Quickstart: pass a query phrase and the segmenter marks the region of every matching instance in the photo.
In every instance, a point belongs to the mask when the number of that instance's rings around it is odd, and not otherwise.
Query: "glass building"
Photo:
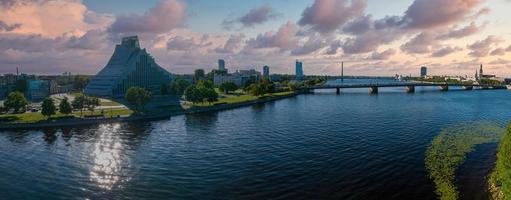
[[[163,92],[162,87],[167,87],[172,79],[172,75],[156,63],[154,59],[146,50],[140,48],[139,41],[137,36],[123,38],[121,44],[116,46],[115,50],[107,65],[95,76],[91,80],[85,89],[85,93],[89,95],[112,98],[124,98],[126,91],[131,87],[141,87],[147,89],[154,95],[159,95]]]

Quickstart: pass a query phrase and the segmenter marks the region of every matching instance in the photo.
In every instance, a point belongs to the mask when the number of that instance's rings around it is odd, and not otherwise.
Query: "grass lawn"
[[[0,115],[0,123],[33,123],[47,120],[47,117],[43,116],[40,112],[35,112],[33,113],[12,114]],[[120,116],[131,115],[133,111],[126,109],[121,110],[104,110],[104,116],[109,117],[120,115]],[[66,118],[72,118],[80,116],[80,111],[76,111],[71,115],[67,116],[63,114],[59,113],[50,117],[50,120],[56,120]],[[101,115],[101,110],[97,110],[92,113],[89,111],[84,111],[83,114],[84,116],[93,115]]]
[[[120,106],[123,105],[117,102],[111,101],[107,101],[101,100],[100,105],[103,106]]]
[[[194,106],[205,107],[211,106],[217,104],[229,104],[238,103],[255,100],[266,97],[271,97],[284,96],[289,95],[295,93],[294,91],[286,91],[288,92],[283,92],[268,94],[263,95],[258,97],[253,95],[248,94],[236,96],[232,96],[227,98],[221,98],[211,104],[207,102],[194,104]]]

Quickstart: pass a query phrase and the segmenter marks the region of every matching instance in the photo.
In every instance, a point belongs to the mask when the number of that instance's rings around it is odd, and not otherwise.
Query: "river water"
[[[369,95],[367,89],[355,90],[344,90],[340,96],[332,90],[318,91],[314,94],[303,95],[270,103],[232,110],[203,114],[180,116],[167,120],[151,122],[108,124],[72,128],[6,132],[0,132],[0,195],[2,199],[264,199],[435,199],[434,186],[425,169],[424,157],[427,146],[442,128],[479,121],[492,121],[505,125],[511,117],[511,92],[503,90],[491,90],[439,92],[436,88],[425,89],[418,88],[416,94],[405,94],[403,88],[395,89],[382,89],[378,95]],[[468,161],[479,165],[462,168],[458,184],[462,191],[473,191],[484,187],[484,183],[474,187],[474,180],[483,180],[485,173],[477,173],[491,168],[493,160],[488,157],[493,155],[496,145],[483,146],[469,156]],[[467,199],[473,199],[481,194],[461,195]]]

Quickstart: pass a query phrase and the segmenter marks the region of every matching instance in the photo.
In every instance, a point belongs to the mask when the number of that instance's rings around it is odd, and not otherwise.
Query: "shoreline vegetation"
[[[493,200],[507,200],[511,199],[511,123],[507,129],[507,130],[500,143],[499,148],[497,154],[497,158],[495,168],[493,172],[491,173],[488,184],[488,189]]]
[[[256,104],[269,102],[296,96],[301,93],[298,91],[289,91],[266,94],[259,96],[245,94],[237,96],[232,96],[225,98],[221,98],[211,104],[207,103],[198,103],[191,105],[187,105],[183,108],[169,110],[167,115],[150,116],[138,115],[132,115],[136,112],[128,109],[122,109],[112,110],[108,109],[103,111],[97,110],[92,112],[88,111],[83,111],[83,117],[80,117],[81,113],[80,111],[76,111],[69,115],[65,115],[57,112],[56,114],[48,118],[38,112],[32,113],[12,114],[0,115],[0,129],[8,129],[23,128],[24,125],[32,125],[27,127],[31,128],[61,126],[63,125],[70,126],[77,124],[83,124],[88,122],[89,120],[90,124],[103,123],[97,118],[108,119],[103,122],[128,121],[129,121],[129,118],[139,119],[160,119],[163,117],[167,117],[188,114],[192,114],[206,112],[211,112],[248,106]]]
[[[498,142],[506,128],[502,128],[497,124],[489,122],[479,122],[468,125],[460,125],[444,129],[432,141],[426,152],[425,164],[431,178],[435,184],[436,192],[440,200],[454,200],[459,199],[459,192],[457,187],[455,174],[460,165],[465,161],[467,154],[473,151],[477,145]]]

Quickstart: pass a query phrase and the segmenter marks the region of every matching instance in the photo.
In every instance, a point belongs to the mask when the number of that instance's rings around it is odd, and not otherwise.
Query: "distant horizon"
[[[158,0],[138,1],[60,0],[46,1],[10,0],[0,4],[0,74],[11,73],[17,67],[31,74],[50,74],[67,71],[78,74],[94,75],[105,66],[115,47],[123,36],[139,35],[141,48],[146,48],[161,66],[174,74],[189,74],[199,68],[209,71],[216,68],[218,59],[225,59],[227,68],[234,70],[253,69],[262,70],[262,66],[268,65],[274,74],[294,74],[294,60],[303,60],[305,74],[336,76],[340,71],[340,62],[345,61],[345,73],[366,76],[418,75],[421,66],[427,66],[429,75],[473,76],[479,65],[484,63],[486,72],[502,77],[511,77],[511,42],[510,19],[511,2],[507,0],[400,0],[387,1],[375,0],[297,0],[290,4],[289,0],[271,1],[267,0],[245,1],[218,0],[213,2],[186,0]]]

